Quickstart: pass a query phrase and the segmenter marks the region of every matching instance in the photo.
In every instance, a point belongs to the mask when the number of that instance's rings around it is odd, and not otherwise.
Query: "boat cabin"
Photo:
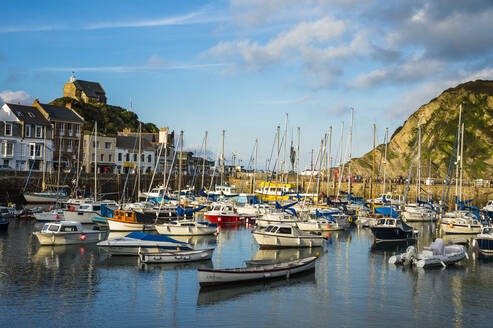
[[[81,232],[83,231],[82,226],[80,222],[68,221],[60,221],[62,222],[50,223],[46,223],[43,227],[41,231],[43,233],[52,233],[73,232]]]
[[[212,211],[223,212],[231,213],[232,212],[236,213],[236,211],[233,206],[234,205],[228,204],[216,204],[212,206]]]
[[[397,219],[393,218],[381,218],[376,221],[376,225],[380,227],[384,226],[389,227],[396,227],[397,225]]]
[[[270,225],[265,228],[265,232],[278,234],[291,235],[293,234],[293,227],[285,225],[280,225],[282,226],[276,225]]]
[[[238,191],[239,188],[235,186],[224,186],[216,185],[215,188],[215,194],[222,194],[230,196],[234,195],[238,195],[239,192]]]
[[[112,220],[121,222],[134,223],[146,223],[150,224],[155,223],[155,216],[151,215],[147,215],[139,212],[134,211],[116,210],[115,209],[114,214]]]

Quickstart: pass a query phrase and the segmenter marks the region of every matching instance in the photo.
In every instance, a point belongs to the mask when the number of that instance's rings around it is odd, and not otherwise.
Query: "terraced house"
[[[53,168],[57,169],[59,164],[63,170],[74,170],[80,166],[82,159],[82,135],[84,120],[82,116],[69,107],[62,107],[40,103],[37,98],[33,105],[40,110],[43,115],[53,126],[53,140],[54,144],[53,155]]]
[[[36,107],[5,103],[0,110],[0,164],[3,169],[8,169],[20,171],[40,171],[44,169],[51,172],[53,150],[52,127],[50,123]]]

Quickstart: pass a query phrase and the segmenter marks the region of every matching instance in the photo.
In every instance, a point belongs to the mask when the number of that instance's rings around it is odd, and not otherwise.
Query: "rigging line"
[[[124,204],[123,203],[124,198],[126,191],[129,175],[131,170],[129,169],[127,172],[126,179],[125,177],[125,182],[123,187],[123,191],[120,200],[120,205]],[[134,143],[133,151],[131,152],[135,152],[135,149],[137,145],[137,141],[138,139],[136,136]],[[127,149],[127,155],[129,154]]]

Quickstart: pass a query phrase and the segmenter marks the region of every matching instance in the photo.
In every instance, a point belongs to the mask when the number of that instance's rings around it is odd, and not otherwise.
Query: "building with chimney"
[[[86,103],[91,102],[97,102],[106,104],[107,99],[105,93],[105,91],[102,87],[100,83],[75,79],[74,73],[72,74],[69,81],[65,85],[63,89],[63,96],[73,98]]]

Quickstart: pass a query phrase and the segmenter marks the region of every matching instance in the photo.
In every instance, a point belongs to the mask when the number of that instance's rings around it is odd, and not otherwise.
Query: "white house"
[[[13,170],[22,171],[40,171],[44,168],[49,171],[52,166],[53,151],[52,128],[50,123],[36,107],[5,103],[0,109],[0,165],[5,168],[8,166]]]
[[[137,173],[139,165],[139,139],[138,135],[126,136],[118,135],[116,138],[115,165],[116,163],[115,173],[127,173],[129,169],[131,173]],[[142,169],[141,173],[150,173],[154,170],[155,166],[156,154],[155,149],[151,143],[143,137],[141,140],[141,156],[140,165]]]

